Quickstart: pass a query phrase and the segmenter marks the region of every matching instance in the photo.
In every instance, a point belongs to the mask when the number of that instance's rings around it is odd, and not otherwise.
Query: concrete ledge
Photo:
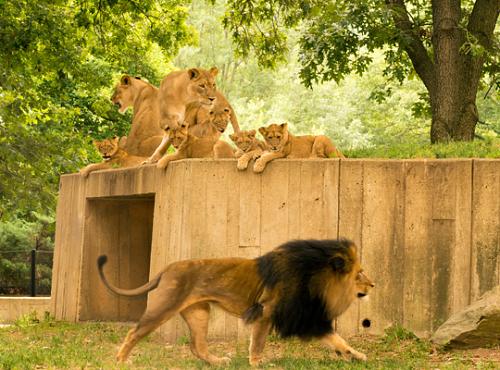
[[[22,316],[33,312],[34,310],[37,314],[38,318],[43,318],[44,312],[50,312],[50,297],[0,297],[0,323],[12,322]]]

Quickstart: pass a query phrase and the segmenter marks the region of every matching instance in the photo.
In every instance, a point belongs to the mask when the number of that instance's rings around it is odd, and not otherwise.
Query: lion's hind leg
[[[181,310],[187,296],[187,292],[183,291],[184,287],[180,285],[173,275],[166,276],[164,275],[158,287],[149,295],[147,307],[144,313],[134,328],[129,331],[116,357],[118,361],[122,362],[127,359],[131,351],[137,342],[160,326]]]
[[[188,307],[181,311],[181,315],[188,325],[190,330],[191,340],[191,350],[194,355],[212,365],[218,365],[227,363],[231,360],[226,357],[220,358],[209,353],[207,340],[206,339],[208,331],[208,325],[210,310],[210,305],[206,302],[199,302]]]
[[[361,361],[367,361],[367,356],[363,353],[359,352],[354,349],[341,337],[335,333],[333,334],[329,334],[321,338],[321,342],[329,348],[333,350],[337,353],[339,353],[345,358],[351,357]]]

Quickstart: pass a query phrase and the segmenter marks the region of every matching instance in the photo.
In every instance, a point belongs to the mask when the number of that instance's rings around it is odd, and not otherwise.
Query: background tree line
[[[350,156],[454,156],[458,155],[499,156],[500,119],[498,78],[499,62],[498,14],[500,5],[497,0],[452,1],[449,8],[441,8],[444,3],[415,0],[298,1],[272,0],[233,1],[129,0],[0,0],[0,219],[3,227],[11,226],[27,234],[25,222],[33,225],[30,230],[39,230],[41,225],[52,224],[60,174],[75,172],[86,163],[101,160],[90,143],[93,139],[127,134],[131,114],[119,115],[109,100],[113,87],[123,72],[139,76],[158,86],[164,75],[176,68],[217,66],[220,70],[218,85],[234,107],[244,128],[255,128],[273,122],[288,121],[294,133],[326,133]],[[459,150],[427,145],[431,141],[468,139],[480,138],[479,143],[462,145]],[[451,60],[442,60],[440,50],[448,50]],[[468,129],[456,128],[464,122]]]

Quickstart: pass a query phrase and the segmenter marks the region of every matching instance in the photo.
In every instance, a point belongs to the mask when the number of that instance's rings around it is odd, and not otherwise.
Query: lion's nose
[[[214,97],[210,97],[208,98],[211,102],[215,101],[216,98]]]

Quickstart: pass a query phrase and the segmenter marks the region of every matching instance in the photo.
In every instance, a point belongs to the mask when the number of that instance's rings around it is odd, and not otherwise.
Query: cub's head
[[[114,136],[116,137],[114,137],[110,139],[98,140],[94,140],[93,143],[96,148],[100,153],[104,159],[109,159],[113,157],[117,152],[119,148],[119,137]]]
[[[212,125],[216,128],[218,132],[223,133],[227,127],[229,121],[231,116],[231,109],[228,107],[221,107],[216,105],[214,108],[209,111],[210,121]]]
[[[219,70],[215,67],[213,67],[209,70],[198,68],[192,68],[187,71],[188,77],[189,78],[188,93],[192,101],[198,101],[203,104],[208,105],[212,105],[216,98],[216,87],[215,78]]]
[[[204,105],[200,107],[197,113],[197,119],[198,123],[201,123],[211,125],[217,132],[222,134],[226,129],[231,116],[231,109],[226,106],[221,106],[216,103],[215,102],[214,106],[208,106]]]
[[[240,149],[244,152],[245,152],[251,149],[255,139],[256,131],[254,130],[247,130],[249,131],[244,131],[236,132],[230,135],[229,135],[232,141],[234,142],[238,149]]]
[[[169,137],[171,141],[172,145],[175,149],[179,149],[185,142],[187,142],[189,136],[188,134],[188,130],[186,124],[183,123],[182,125],[178,127],[173,129],[169,129]]]
[[[117,106],[120,113],[124,113],[127,109],[129,107],[133,105],[136,97],[136,89],[134,89],[134,85],[137,81],[141,80],[137,77],[133,77],[126,75],[124,75],[116,86],[113,94],[111,98],[112,103]]]
[[[281,151],[286,143],[288,142],[288,134],[287,123],[283,123],[281,124],[272,124],[266,127],[260,127],[259,131],[265,140],[267,145],[271,151]]]

